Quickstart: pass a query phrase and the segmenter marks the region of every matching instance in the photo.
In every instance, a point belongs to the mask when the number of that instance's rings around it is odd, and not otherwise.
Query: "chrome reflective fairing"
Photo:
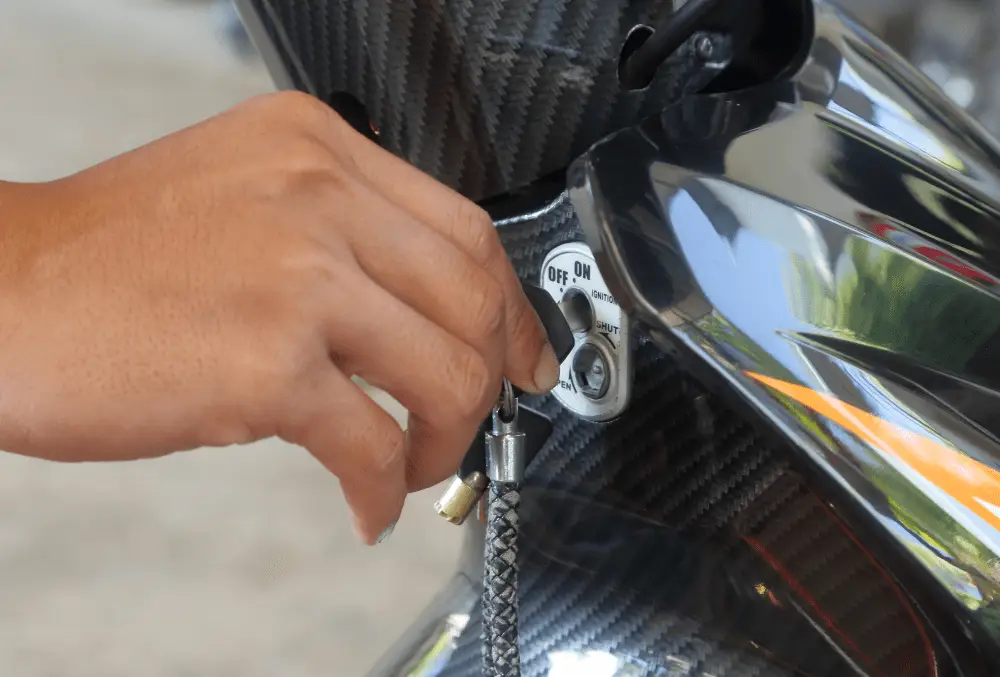
[[[972,619],[970,634],[1000,642],[1000,304],[1000,151],[979,125],[891,50],[825,3],[816,1],[814,38],[807,61],[792,79],[740,92],[694,97],[597,145],[570,170],[571,197],[585,233],[621,303],[665,348],[681,345],[784,434],[802,454],[808,472],[833,479],[847,501],[836,508],[853,519],[862,514],[950,598],[955,615]]]

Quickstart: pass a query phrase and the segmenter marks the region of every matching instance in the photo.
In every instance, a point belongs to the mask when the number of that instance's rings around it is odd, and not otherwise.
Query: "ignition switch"
[[[569,411],[582,419],[594,421],[608,421],[620,415],[626,408],[630,399],[632,383],[632,345],[629,319],[604,281],[591,250],[583,242],[571,242],[556,247],[546,256],[541,269],[542,288],[557,301],[573,333],[574,347],[561,369],[560,381],[552,395]]]

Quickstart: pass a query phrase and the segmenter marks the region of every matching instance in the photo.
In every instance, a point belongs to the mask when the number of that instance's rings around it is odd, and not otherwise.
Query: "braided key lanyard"
[[[490,479],[484,556],[485,564],[482,602],[483,622],[483,677],[520,677],[520,659],[518,643],[518,561],[519,503],[526,459],[525,435],[518,427],[518,402],[510,382],[505,377],[499,401],[492,414],[493,430],[486,433],[487,474]]]

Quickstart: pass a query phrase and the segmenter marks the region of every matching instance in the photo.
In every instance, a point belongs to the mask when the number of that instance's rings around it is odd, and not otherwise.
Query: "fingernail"
[[[553,349],[550,344],[546,342],[542,348],[534,374],[534,381],[536,388],[540,391],[550,391],[558,384],[560,367]]]
[[[393,532],[395,527],[398,520],[394,520],[383,530],[376,540],[376,544],[380,544],[386,540]]]

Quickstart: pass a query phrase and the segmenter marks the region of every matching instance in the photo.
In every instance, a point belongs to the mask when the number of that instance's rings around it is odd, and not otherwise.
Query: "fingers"
[[[515,273],[509,262],[490,218],[483,210],[432,178],[372,143],[359,134],[344,133],[336,140],[350,152],[354,167],[383,195],[454,243],[494,277],[504,296],[505,373],[515,384],[526,390],[540,392],[549,391],[557,383],[559,366],[536,315],[524,295]]]
[[[499,284],[470,257],[450,241],[390,204],[383,210],[368,206],[367,215],[373,219],[355,232],[361,234],[351,244],[360,266],[388,292],[475,349],[486,361],[492,384],[505,369],[505,298]],[[439,453],[440,428],[416,415],[411,415],[408,433],[412,451],[409,457],[408,489],[417,491],[431,486],[455,471],[458,462],[449,454]],[[442,354],[440,360],[450,359]]]
[[[439,427],[411,414],[406,432],[408,448],[415,450],[408,454],[406,479],[407,489],[411,492],[421,491],[437,484],[456,473],[461,465],[463,457],[473,442],[482,418],[477,422],[470,435],[462,436],[457,455],[449,453],[439,453],[441,436]]]
[[[340,309],[334,308],[327,333],[329,344],[343,364],[352,365],[354,373],[394,396],[410,413],[411,425],[415,427],[407,446],[411,486],[426,486],[444,479],[458,467],[481,422],[493,406],[499,393],[501,373],[476,350],[368,279],[359,275],[341,283],[338,303],[348,304]]]
[[[458,247],[435,231],[392,204],[381,200],[374,194],[363,199],[366,208],[351,217],[360,226],[347,235],[358,264],[383,289],[479,352],[488,364],[490,375],[502,374],[505,366],[505,298],[502,290],[494,278]]]
[[[391,529],[400,515],[407,491],[406,478],[406,437],[394,419],[374,402],[356,384],[332,366],[315,375],[296,401],[294,423],[288,426],[282,436],[288,441],[304,447],[331,472],[339,478],[343,492],[355,518],[355,528],[361,538],[371,546],[379,541],[380,535]]]

